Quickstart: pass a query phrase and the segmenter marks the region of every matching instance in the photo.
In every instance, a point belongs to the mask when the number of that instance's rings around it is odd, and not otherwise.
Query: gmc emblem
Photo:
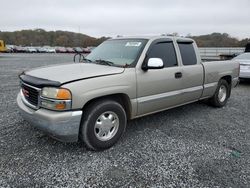
[[[25,97],[29,97],[29,91],[23,88],[22,89],[23,94]]]

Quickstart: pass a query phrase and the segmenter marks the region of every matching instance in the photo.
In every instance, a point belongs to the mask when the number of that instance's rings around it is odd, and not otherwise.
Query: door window
[[[178,43],[178,44],[180,51],[182,59],[183,66],[184,65],[193,65],[197,64],[197,60],[195,51],[192,43]]]
[[[154,44],[152,48],[150,50],[148,54],[148,59],[151,58],[161,58],[163,60],[164,66],[165,67],[171,67],[176,66],[178,65],[176,55],[174,46],[172,42],[160,42],[155,44]]]

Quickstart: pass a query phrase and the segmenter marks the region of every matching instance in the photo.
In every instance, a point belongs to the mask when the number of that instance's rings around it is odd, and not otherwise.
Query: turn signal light
[[[55,105],[55,109],[62,110],[64,110],[66,107],[65,103],[60,103]]]
[[[59,99],[67,100],[71,99],[71,94],[69,90],[65,89],[58,89],[57,95],[56,98]]]

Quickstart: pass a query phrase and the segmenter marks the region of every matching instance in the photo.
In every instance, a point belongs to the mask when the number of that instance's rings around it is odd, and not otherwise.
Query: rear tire
[[[120,139],[124,132],[126,127],[127,121],[126,113],[122,105],[115,101],[111,100],[100,100],[95,102],[88,106],[81,123],[80,135],[80,139],[84,142],[87,148],[94,150],[102,150],[107,149],[114,145]]]
[[[218,83],[218,84],[217,88],[213,97],[209,99],[209,103],[213,106],[216,107],[220,107],[218,108],[225,106],[227,102],[230,95],[231,89],[227,81],[223,79],[221,79]]]

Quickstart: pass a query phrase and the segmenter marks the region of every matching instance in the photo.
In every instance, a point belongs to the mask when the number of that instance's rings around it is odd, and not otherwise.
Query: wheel
[[[226,104],[228,99],[230,95],[230,89],[229,85],[227,81],[222,79],[222,80],[219,81],[216,91],[213,97],[209,100],[210,104],[216,107],[222,107]]]
[[[101,100],[95,102],[89,106],[88,106],[81,123],[80,138],[85,144],[89,149],[96,150],[103,150],[109,148],[115,144],[120,138],[123,134],[126,128],[127,120],[126,113],[122,105],[115,101],[111,100]]]

